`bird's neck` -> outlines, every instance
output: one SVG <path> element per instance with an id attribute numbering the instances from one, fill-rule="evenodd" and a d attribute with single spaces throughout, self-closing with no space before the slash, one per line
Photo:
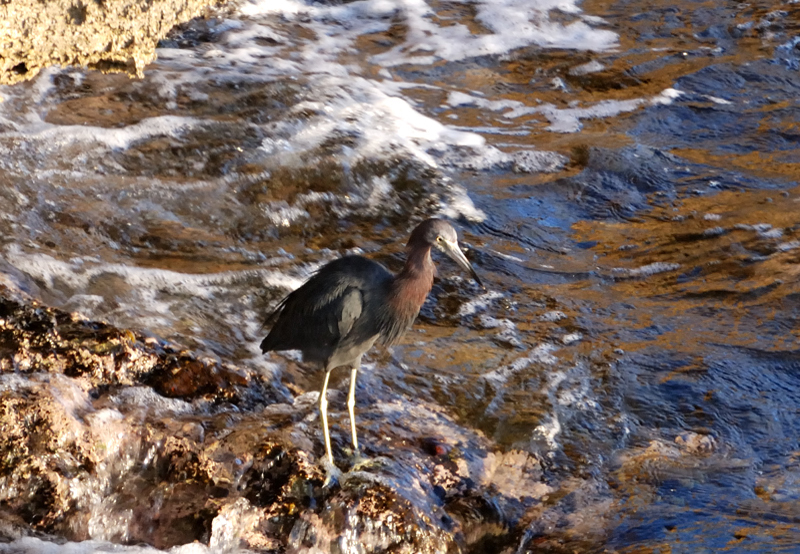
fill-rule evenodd
<path id="1" fill-rule="evenodd" d="M 432 287 L 435 270 L 430 254 L 431 250 L 429 246 L 428 248 L 410 250 L 404 268 L 397 275 L 392 284 L 392 290 L 390 296 L 390 302 L 394 308 L 406 311 L 414 311 L 415 316 L 420 309 Z"/>

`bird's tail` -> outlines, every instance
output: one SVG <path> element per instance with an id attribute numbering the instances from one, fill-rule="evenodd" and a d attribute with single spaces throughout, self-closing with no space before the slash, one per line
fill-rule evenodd
<path id="1" fill-rule="evenodd" d="M 273 310 L 265 319 L 261 327 L 262 330 L 268 327 L 272 328 L 270 332 L 263 340 L 260 345 L 263 354 L 274 349 L 275 343 L 276 335 L 274 326 L 291 295 L 289 294 L 283 298 Z"/>

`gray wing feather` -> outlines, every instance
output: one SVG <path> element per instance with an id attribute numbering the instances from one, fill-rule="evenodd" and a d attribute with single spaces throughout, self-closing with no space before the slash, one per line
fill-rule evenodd
<path id="1" fill-rule="evenodd" d="M 352 333 L 359 333 L 360 319 L 364 318 L 364 295 L 370 290 L 383 286 L 391 280 L 391 275 L 379 264 L 357 256 L 350 256 L 334 261 L 324 267 L 301 287 L 287 296 L 267 320 L 274 325 L 261 344 L 262 351 L 300 349 L 308 361 L 325 362 L 347 339 L 359 341 Z"/>
<path id="2" fill-rule="evenodd" d="M 350 333 L 357 319 L 361 316 L 363 305 L 363 297 L 361 291 L 355 288 L 348 288 L 342 296 L 339 303 L 340 313 L 338 324 L 339 338 L 345 337 Z"/>

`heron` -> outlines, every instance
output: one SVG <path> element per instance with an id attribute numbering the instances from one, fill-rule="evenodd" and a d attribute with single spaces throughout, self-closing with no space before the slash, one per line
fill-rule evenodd
<path id="1" fill-rule="evenodd" d="M 359 452 L 355 418 L 355 392 L 357 375 L 363 355 L 379 340 L 386 346 L 395 345 L 412 326 L 432 286 L 436 271 L 430 252 L 435 248 L 445 253 L 470 275 L 483 288 L 479 277 L 459 246 L 455 229 L 445 220 L 433 218 L 422 222 L 413 230 L 407 243 L 407 256 L 403 269 L 395 276 L 381 264 L 359 255 L 348 255 L 326 264 L 301 286 L 283 298 L 266 320 L 273 327 L 260 344 L 262 352 L 293 350 L 301 351 L 304 362 L 324 369 L 325 375 L 319 398 L 319 410 L 328 461 L 334 466 L 327 416 L 328 403 L 326 396 L 331 370 L 346 365 L 351 371 L 347 405 L 350 419 L 352 443 L 355 454 Z"/>

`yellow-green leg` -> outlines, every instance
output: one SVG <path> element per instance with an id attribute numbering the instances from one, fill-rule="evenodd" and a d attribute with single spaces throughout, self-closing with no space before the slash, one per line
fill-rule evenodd
<path id="1" fill-rule="evenodd" d="M 326 371 L 326 372 L 322 388 L 320 394 L 319 405 L 320 417 L 322 424 L 327 455 L 327 456 L 332 466 L 333 464 L 333 459 L 327 417 L 327 406 L 328 404 L 326 396 L 329 379 L 331 371 Z"/>
<path id="2" fill-rule="evenodd" d="M 358 452 L 358 445 L 354 410 L 355 404 L 355 392 L 358 367 L 359 366 L 355 365 L 351 368 L 351 376 L 349 392 L 347 403 L 350 418 L 352 442 L 355 452 Z"/>

